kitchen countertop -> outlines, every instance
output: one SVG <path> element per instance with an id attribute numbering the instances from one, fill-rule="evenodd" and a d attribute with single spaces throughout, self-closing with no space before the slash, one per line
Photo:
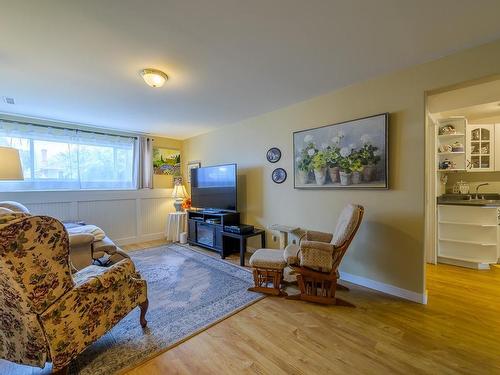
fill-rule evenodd
<path id="1" fill-rule="evenodd" d="M 500 207 L 500 194 L 496 193 L 487 193 L 483 195 L 485 199 L 471 199 L 476 195 L 472 194 L 463 195 L 457 194 L 446 194 L 441 196 L 437 198 L 437 205 L 453 205 L 468 206 L 491 207 Z"/>
<path id="2" fill-rule="evenodd" d="M 437 204 L 440 205 L 451 205 L 470 206 L 491 207 L 500 207 L 500 200 L 496 200 L 474 201 L 440 201 L 438 200 Z"/>

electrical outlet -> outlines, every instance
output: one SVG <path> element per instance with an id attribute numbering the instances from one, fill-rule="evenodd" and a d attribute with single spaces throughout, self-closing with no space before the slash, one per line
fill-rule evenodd
<path id="1" fill-rule="evenodd" d="M 278 236 L 274 235 L 272 237 L 273 242 L 276 242 L 277 241 L 277 237 Z"/>

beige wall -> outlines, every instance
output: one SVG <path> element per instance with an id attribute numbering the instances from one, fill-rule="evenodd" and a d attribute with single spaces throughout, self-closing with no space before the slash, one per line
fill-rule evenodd
<path id="1" fill-rule="evenodd" d="M 355 202 L 365 206 L 366 212 L 365 220 L 342 265 L 342 271 L 418 293 L 424 293 L 424 92 L 493 74 L 500 72 L 500 41 L 450 56 L 446 58 L 345 88 L 301 103 L 266 114 L 184 141 L 183 162 L 200 159 L 203 165 L 234 162 L 238 163 L 240 184 L 239 207 L 245 222 L 265 227 L 273 223 L 281 223 L 331 232 L 342 208 L 346 203 Z M 298 190 L 293 188 L 292 132 L 390 111 L 390 191 L 323 190 Z M 270 180 L 271 171 L 276 167 L 284 167 L 290 175 L 285 183 L 277 185 Z M 275 165 L 267 162 L 265 156 L 267 149 L 275 145 L 282 150 L 283 158 Z"/>
<path id="2" fill-rule="evenodd" d="M 181 150 L 181 162 L 183 157 L 182 152 L 182 141 L 174 139 L 161 137 L 154 136 L 153 147 L 159 147 L 175 149 Z M 173 176 L 163 175 L 158 175 L 154 174 L 153 179 L 153 184 L 154 188 L 173 188 Z"/>

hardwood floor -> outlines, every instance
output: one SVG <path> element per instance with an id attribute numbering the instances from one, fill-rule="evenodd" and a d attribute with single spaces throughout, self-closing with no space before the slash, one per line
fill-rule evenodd
<path id="1" fill-rule="evenodd" d="M 272 297 L 268 297 L 172 349 L 128 372 L 127 375 L 173 374 L 368 374 L 500 374 L 500 266 L 488 271 L 478 271 L 444 265 L 427 265 L 429 304 L 425 306 L 391 297 L 387 295 L 352 285 L 350 292 L 340 292 L 341 297 L 355 304 L 356 308 L 333 306 L 329 307 Z M 237 257 L 232 257 L 231 261 L 237 262 Z"/>
<path id="2" fill-rule="evenodd" d="M 355 304 L 355 308 L 333 306 L 329 307 L 272 297 L 265 298 L 194 337 L 126 373 L 130 375 L 175 374 L 448 374 L 500 374 L 500 266 L 488 271 L 478 271 L 444 265 L 427 265 L 429 305 L 420 305 L 350 284 L 351 292 L 339 292 L 340 297 Z M 162 245 L 164 241 L 154 241 L 125 247 L 126 251 Z M 47 374 L 51 369 L 43 371 L 21 366 L 18 374 Z M 233 255 L 227 260 L 238 263 L 238 255 Z"/>

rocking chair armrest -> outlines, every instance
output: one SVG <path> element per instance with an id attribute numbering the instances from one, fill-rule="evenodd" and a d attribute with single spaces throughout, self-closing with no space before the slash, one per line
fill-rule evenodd
<path id="1" fill-rule="evenodd" d="M 336 248 L 333 244 L 319 241 L 315 241 L 305 240 L 301 242 L 300 247 L 300 251 L 302 252 L 311 250 L 311 249 L 332 254 L 336 249 Z"/>
<path id="2" fill-rule="evenodd" d="M 337 248 L 332 244 L 323 242 L 315 241 L 303 241 L 300 246 L 299 257 L 299 263 L 301 267 L 305 267 L 313 269 L 322 272 L 330 272 L 333 267 L 333 255 Z"/>
<path id="3" fill-rule="evenodd" d="M 330 243 L 333 237 L 333 234 L 324 232 L 316 231 L 306 231 L 305 236 L 305 240 L 308 241 L 314 241 L 326 243 Z"/>

